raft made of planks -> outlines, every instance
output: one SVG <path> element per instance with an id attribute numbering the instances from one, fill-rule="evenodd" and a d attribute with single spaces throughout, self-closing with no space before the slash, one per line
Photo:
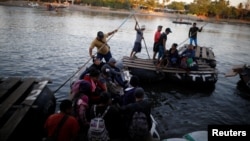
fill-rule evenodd
<path id="1" fill-rule="evenodd" d="M 14 133 L 16 129 L 16 128 L 20 128 L 21 130 L 25 130 L 27 129 L 23 126 L 21 127 L 17 127 L 22 123 L 24 119 L 32 108 L 35 108 L 39 109 L 38 105 L 34 105 L 37 101 L 40 95 L 44 93 L 49 94 L 51 91 L 46 87 L 49 82 L 51 82 L 49 79 L 45 78 L 40 79 L 31 77 L 29 78 L 13 77 L 10 77 L 6 78 L 1 78 L 0 81 L 0 140 L 2 141 L 13 140 L 13 138 L 18 138 L 21 140 L 18 135 L 21 135 L 20 131 L 16 131 L 17 132 L 14 137 L 13 133 Z M 28 124 L 35 124 L 39 125 L 39 123 L 32 123 L 30 119 Z M 44 106 L 48 106 L 44 100 L 43 102 Z M 27 135 L 31 133 L 28 133 L 28 129 L 26 135 L 22 135 L 27 137 L 27 139 L 28 139 Z M 34 118 L 36 118 L 36 115 L 30 115 Z M 29 129 L 30 130 L 36 130 L 34 129 Z M 43 99 L 45 99 L 44 96 Z"/>
<path id="2" fill-rule="evenodd" d="M 137 68 L 142 69 L 155 71 L 159 71 L 160 70 L 156 68 L 156 64 L 155 66 L 154 63 L 152 59 L 147 59 L 135 58 L 131 59 L 130 57 L 126 56 L 124 56 L 122 60 L 124 68 Z M 198 67 L 200 68 L 196 71 L 189 71 L 189 74 L 193 74 L 191 73 L 198 74 L 211 74 L 218 73 L 217 69 L 215 68 L 211 68 L 205 61 L 199 60 L 198 61 Z M 184 69 L 175 67 L 162 67 L 164 68 L 160 68 L 161 73 L 162 72 L 169 73 L 186 73 L 188 72 Z"/>
<path id="3" fill-rule="evenodd" d="M 195 52 L 195 57 L 201 59 L 211 60 L 215 60 L 215 56 L 212 50 L 212 48 L 198 46 L 194 48 Z M 180 54 L 186 50 L 188 46 L 187 44 L 179 48 L 178 49 L 178 50 Z"/>

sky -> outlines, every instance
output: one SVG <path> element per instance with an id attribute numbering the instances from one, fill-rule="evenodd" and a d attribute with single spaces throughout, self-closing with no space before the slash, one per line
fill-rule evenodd
<path id="1" fill-rule="evenodd" d="M 230 1 L 230 5 L 237 7 L 239 3 L 241 3 L 242 1 L 243 4 L 247 2 L 247 0 L 228 0 Z M 170 3 L 174 1 L 181 2 L 190 3 L 194 1 L 195 0 L 170 0 Z"/>

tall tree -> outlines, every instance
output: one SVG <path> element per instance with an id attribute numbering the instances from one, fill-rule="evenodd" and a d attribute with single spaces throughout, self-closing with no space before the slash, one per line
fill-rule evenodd
<path id="1" fill-rule="evenodd" d="M 209 6 L 211 2 L 211 0 L 194 0 L 193 3 L 190 4 L 190 12 L 194 14 L 201 15 L 207 15 L 207 14 L 209 10 Z"/>

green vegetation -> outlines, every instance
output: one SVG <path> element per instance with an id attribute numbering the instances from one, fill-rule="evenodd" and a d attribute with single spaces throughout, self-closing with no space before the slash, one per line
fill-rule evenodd
<path id="1" fill-rule="evenodd" d="M 186 14 L 194 14 L 200 16 L 212 17 L 216 17 L 218 19 L 235 19 L 250 20 L 250 11 L 246 9 L 248 8 L 249 10 L 249 4 L 247 4 L 247 0 L 245 4 L 241 3 L 239 3 L 238 7 L 230 6 L 230 0 L 193 0 L 193 2 L 189 4 L 185 4 L 184 2 L 178 2 L 174 1 L 167 5 L 165 5 L 166 3 L 170 1 L 171 0 L 163 0 L 163 3 L 160 3 L 156 0 L 76 0 L 75 3 L 78 4 L 86 4 L 94 6 L 98 6 L 109 7 L 113 9 L 122 9 L 139 8 L 141 9 L 154 11 L 161 12 L 167 12 L 166 9 L 170 9 L 177 13 Z"/>
<path id="2" fill-rule="evenodd" d="M 79 4 L 95 6 L 108 7 L 112 9 L 139 9 L 158 12 L 167 12 L 183 14 L 191 14 L 199 16 L 211 17 L 210 18 L 214 17 L 217 19 L 235 19 L 246 20 L 250 21 L 250 0 L 246 0 L 246 2 L 244 3 L 239 3 L 237 7 L 232 6 L 231 7 L 229 2 L 233 0 L 193 0 L 193 2 L 189 4 L 187 4 L 184 2 L 178 2 L 174 1 L 167 5 L 166 4 L 171 0 L 161 0 L 164 2 L 160 3 L 159 4 L 159 0 L 74 0 L 74 5 L 75 4 Z M 64 2 L 67 0 L 29 0 L 29 1 L 52 2 Z M 66 1 L 72 2 L 73 0 L 68 0 Z M 1 1 L 7 1 L 5 0 L 0 0 Z"/>

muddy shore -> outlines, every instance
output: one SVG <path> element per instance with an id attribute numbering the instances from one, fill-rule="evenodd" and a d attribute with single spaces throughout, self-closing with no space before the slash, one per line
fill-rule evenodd
<path id="1" fill-rule="evenodd" d="M 176 14 L 169 13 L 155 12 L 146 11 L 140 10 L 136 10 L 132 11 L 119 9 L 112 9 L 105 7 L 99 7 L 80 5 L 70 5 L 67 7 L 69 10 L 76 11 L 90 11 L 101 12 L 112 13 L 125 14 L 129 15 L 132 12 L 137 15 L 148 16 L 154 16 L 165 17 L 169 18 L 176 19 Z M 243 24 L 250 25 L 250 21 L 241 20 L 229 19 L 221 19 L 217 20 L 214 18 L 200 17 L 192 15 L 178 15 L 184 20 L 190 20 L 197 21 L 201 20 L 205 22 L 215 23 L 228 24 Z M 30 1 L 3 1 L 5 2 L 0 1 L 0 5 L 7 6 L 29 7 L 32 7 L 29 5 Z M 48 3 L 37 2 L 33 2 L 31 3 L 36 3 L 39 4 L 38 8 L 46 8 L 46 6 Z M 57 3 L 53 3 L 51 4 L 55 4 Z"/>

